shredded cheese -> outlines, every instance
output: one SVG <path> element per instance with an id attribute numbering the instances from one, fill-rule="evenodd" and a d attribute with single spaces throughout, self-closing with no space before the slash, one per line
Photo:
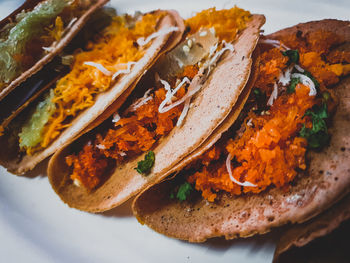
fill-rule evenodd
<path id="1" fill-rule="evenodd" d="M 152 90 L 152 88 L 146 91 L 143 97 L 135 101 L 134 103 L 129 106 L 125 112 L 125 114 L 131 112 L 135 111 L 135 110 L 144 105 L 149 101 L 153 99 L 153 98 L 150 94 Z"/>
<path id="2" fill-rule="evenodd" d="M 140 38 L 136 41 L 139 46 L 143 46 L 147 44 L 152 40 L 157 37 L 168 34 L 172 32 L 178 31 L 179 30 L 178 27 L 169 27 L 167 28 L 163 28 L 163 29 L 156 32 L 147 37 L 146 39 L 143 37 Z"/>
<path id="3" fill-rule="evenodd" d="M 279 77 L 278 83 L 280 83 L 284 86 L 286 86 L 291 80 L 291 73 L 293 69 L 293 67 L 288 67 L 284 73 L 283 71 Z"/>
<path id="4" fill-rule="evenodd" d="M 281 47 L 286 50 L 290 50 L 290 48 L 289 48 L 285 45 L 279 41 L 278 40 L 266 39 L 259 39 L 258 43 L 259 42 L 261 44 L 266 44 L 271 45 L 277 48 L 280 48 Z"/>
<path id="5" fill-rule="evenodd" d="M 225 51 L 230 50 L 232 52 L 234 52 L 234 48 L 232 44 L 231 43 L 227 43 L 225 40 L 221 43 L 223 43 L 223 47 L 220 51 L 216 52 L 214 56 L 210 59 L 208 64 L 207 66 L 209 69 L 207 74 L 209 75 L 211 68 L 211 66 L 214 66 L 225 52 Z"/>
<path id="6" fill-rule="evenodd" d="M 183 121 L 186 116 L 189 109 L 191 99 L 190 97 L 186 99 L 183 110 L 182 109 L 181 115 L 180 115 L 178 120 L 176 126 L 179 126 L 177 127 L 181 126 L 181 125 Z"/>
<path id="7" fill-rule="evenodd" d="M 116 112 L 113 116 L 112 122 L 115 123 L 117 123 L 121 118 L 119 114 L 117 113 Z"/>
<path id="8" fill-rule="evenodd" d="M 187 98 L 193 96 L 194 93 L 190 95 L 189 92 L 190 94 L 189 90 L 188 92 L 184 97 L 177 101 L 167 106 L 166 106 L 171 100 L 177 92 L 185 83 L 189 84 L 190 82 L 190 80 L 186 77 L 182 79 L 182 80 L 176 87 L 173 91 L 170 90 L 170 86 L 169 83 L 164 80 L 160 80 L 160 81 L 164 86 L 164 87 L 167 91 L 166 98 L 163 100 L 158 109 L 159 113 L 162 113 L 166 112 L 180 104 L 184 102 L 186 100 L 183 98 Z"/>
<path id="9" fill-rule="evenodd" d="M 231 180 L 232 181 L 237 184 L 241 186 L 248 187 L 257 187 L 256 185 L 249 182 L 248 181 L 244 182 L 243 183 L 235 179 L 232 174 L 231 163 L 232 156 L 231 153 L 229 153 L 226 160 L 226 167 L 229 174 L 229 176 Z"/>
<path id="10" fill-rule="evenodd" d="M 131 71 L 131 67 L 136 64 L 138 63 L 136 62 L 130 61 L 132 62 L 124 63 L 124 65 L 127 65 L 127 68 L 122 70 L 120 70 L 114 73 L 112 77 L 113 80 L 115 80 L 119 75 L 124 74 L 129 74 Z"/>
<path id="11" fill-rule="evenodd" d="M 292 76 L 294 78 L 300 78 L 302 84 L 308 86 L 310 89 L 309 96 L 316 96 L 317 92 L 314 82 L 307 76 L 303 74 L 297 73 L 293 73 Z"/>
<path id="12" fill-rule="evenodd" d="M 82 63 L 85 65 L 91 66 L 96 68 L 100 71 L 105 75 L 107 76 L 111 76 L 112 74 L 112 72 L 111 72 L 107 69 L 101 64 L 95 62 L 89 61 Z"/>
<path id="13" fill-rule="evenodd" d="M 274 84 L 274 88 L 268 100 L 267 105 L 272 106 L 275 100 L 277 99 L 278 95 L 278 86 L 275 82 Z"/>
<path id="14" fill-rule="evenodd" d="M 295 69 L 297 69 L 299 72 L 304 73 L 305 71 L 303 68 L 296 64 L 294 65 Z"/>

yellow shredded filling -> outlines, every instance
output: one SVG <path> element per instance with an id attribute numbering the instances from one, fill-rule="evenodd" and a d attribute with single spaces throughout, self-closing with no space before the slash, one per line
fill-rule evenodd
<path id="1" fill-rule="evenodd" d="M 164 16 L 165 12 L 158 12 L 153 14 L 146 14 L 132 25 L 129 22 L 131 17 L 123 16 L 115 17 L 112 22 L 105 30 L 96 42 L 91 42 L 87 44 L 87 51 L 82 52 L 75 54 L 75 61 L 69 74 L 60 79 L 54 89 L 54 97 L 52 101 L 55 105 L 56 110 L 51 116 L 46 124 L 42 129 L 42 140 L 34 147 L 23 147 L 29 155 L 32 153 L 48 146 L 63 130 L 71 125 L 71 118 L 77 115 L 78 113 L 94 104 L 96 99 L 96 95 L 108 89 L 113 83 L 112 76 L 107 76 L 95 67 L 84 65 L 84 62 L 92 62 L 100 64 L 112 73 L 116 72 L 127 67 L 125 63 L 138 61 L 144 55 L 148 45 L 141 47 L 134 43 L 141 37 L 146 37 L 155 32 L 157 23 L 160 18 Z M 56 28 L 60 27 L 60 21 L 56 19 Z M 59 31 L 54 30 L 53 33 L 55 37 L 59 35 Z"/>

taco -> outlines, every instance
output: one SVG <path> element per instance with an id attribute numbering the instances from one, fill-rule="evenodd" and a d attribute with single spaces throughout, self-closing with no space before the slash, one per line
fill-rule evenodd
<path id="1" fill-rule="evenodd" d="M 251 15 L 248 11 L 236 7 L 224 10 L 207 9 L 184 21 L 187 30 L 183 41 L 174 49 L 162 57 L 138 84 L 135 91 L 124 105 L 107 120 L 97 128 L 55 154 L 49 162 L 48 177 L 53 188 L 63 201 L 72 207 L 91 212 L 101 212 L 112 208 L 122 203 L 146 187 L 163 179 L 164 173 L 194 150 L 208 138 L 214 129 L 220 125 L 242 93 L 251 74 L 252 54 L 258 40 L 260 28 L 266 19 L 261 15 Z"/>
<path id="2" fill-rule="evenodd" d="M 228 239 L 266 233 L 272 228 L 289 223 L 301 223 L 315 216 L 329 207 L 348 193 L 350 189 L 349 162 L 350 148 L 349 131 L 350 79 L 345 77 L 349 73 L 350 37 L 349 21 L 324 20 L 301 24 L 279 31 L 260 40 L 261 53 L 258 78 L 237 120 L 229 118 L 224 121 L 229 129 L 217 129 L 204 144 L 167 173 L 177 173 L 176 177 L 150 187 L 139 194 L 133 203 L 133 212 L 140 222 L 165 235 L 193 242 L 202 242 L 209 238 L 223 236 Z"/>
<path id="3" fill-rule="evenodd" d="M 315 240 L 331 233 L 336 229 L 343 223 L 350 219 L 350 195 L 347 196 L 327 210 L 321 214 L 314 218 L 302 224 L 297 225 L 293 225 L 288 229 L 284 232 L 277 244 L 276 250 L 275 250 L 273 262 L 278 262 L 282 258 L 281 255 L 284 256 L 286 252 L 294 248 L 299 248 L 307 245 Z"/>
<path id="4" fill-rule="evenodd" d="M 92 13 L 107 2 L 107 0 L 91 0 L 87 1 L 75 0 L 71 1 L 65 0 L 61 1 L 47 0 L 34 0 L 26 2 L 11 14 L 0 22 L 0 101 L 26 79 L 38 71 L 58 54 L 62 51 L 63 47 L 71 41 L 74 36 L 84 24 Z"/>
<path id="5" fill-rule="evenodd" d="M 137 13 L 133 16 L 126 15 L 120 16 L 113 16 L 109 25 L 86 44 L 84 50 L 76 49 L 70 56 L 72 63 L 69 73 L 62 77 L 39 98 L 34 101 L 11 122 L 0 139 L 1 148 L 0 153 L 0 161 L 11 173 L 22 174 L 32 169 L 40 162 L 54 153 L 58 148 L 71 141 L 82 132 L 91 128 L 103 119 L 106 113 L 116 106 L 115 102 L 119 97 L 121 102 L 131 92 L 140 78 L 150 67 L 160 55 L 170 49 L 180 40 L 184 30 L 183 21 L 175 11 L 159 11 L 143 14 Z"/>

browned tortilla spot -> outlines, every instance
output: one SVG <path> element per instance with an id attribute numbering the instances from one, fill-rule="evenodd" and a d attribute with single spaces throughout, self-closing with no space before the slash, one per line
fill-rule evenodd
<path id="1" fill-rule="evenodd" d="M 69 146 L 62 150 L 53 156 L 49 164 L 48 175 L 53 188 L 63 201 L 72 207 L 82 210 L 93 212 L 101 212 L 112 208 L 122 203 L 143 189 L 165 178 L 167 171 L 200 146 L 222 122 L 229 114 L 246 84 L 249 78 L 252 61 L 251 56 L 258 40 L 260 28 L 265 21 L 264 16 L 254 15 L 252 20 L 234 44 L 235 51 L 226 53 L 205 82 L 201 90 L 194 99 L 184 123 L 181 127 L 174 128 L 170 134 L 158 143 L 153 150 L 155 152 L 156 160 L 151 172 L 147 177 L 139 174 L 134 169 L 139 161 L 145 157 L 142 155 L 119 166 L 104 184 L 91 193 L 80 187 L 73 185 L 71 181 L 67 181 L 71 171 L 66 165 L 64 158 L 69 152 Z M 201 76 L 196 76 L 190 85 L 198 85 Z M 246 58 L 242 62 L 242 57 Z"/>
<path id="2" fill-rule="evenodd" d="M 10 137 L 6 134 L 0 138 L 0 145 L 5 146 L 0 149 L 0 163 L 9 171 L 16 174 L 23 174 L 27 171 L 32 169 L 39 163 L 65 145 L 70 143 L 84 131 L 88 131 L 109 116 L 112 110 L 116 110 L 131 92 L 137 81 L 149 68 L 160 55 L 176 44 L 175 41 L 180 41 L 184 28 L 183 21 L 175 11 L 170 11 L 160 22 L 158 26 L 160 30 L 172 26 L 178 26 L 179 31 L 161 36 L 155 39 L 147 50 L 145 54 L 133 68 L 131 72 L 121 77 L 116 84 L 107 91 L 98 95 L 94 105 L 80 113 L 72 122 L 71 126 L 67 128 L 46 148 L 38 152 L 31 156 L 26 155 L 21 159 L 18 158 L 19 149 L 9 149 L 9 145 L 7 142 Z"/>
<path id="3" fill-rule="evenodd" d="M 348 195 L 332 207 L 320 215 L 302 224 L 298 225 L 294 225 L 284 233 L 278 243 L 275 251 L 274 262 L 277 262 L 280 255 L 294 246 L 297 247 L 301 247 L 320 237 L 324 236 L 330 233 L 334 230 L 339 227 L 342 222 L 350 219 L 350 195 Z"/>
<path id="4" fill-rule="evenodd" d="M 337 111 L 334 117 L 329 131 L 332 137 L 330 145 L 321 152 L 309 152 L 308 157 L 310 164 L 308 172 L 296 179 L 295 184 L 288 192 L 275 188 L 270 189 L 259 194 L 250 194 L 239 196 L 232 196 L 221 192 L 218 201 L 214 203 L 208 203 L 200 197 L 184 202 L 169 199 L 170 192 L 174 187 L 171 180 L 155 185 L 137 197 L 133 205 L 134 213 L 140 222 L 147 225 L 156 231 L 171 237 L 187 240 L 191 242 L 202 242 L 211 237 L 223 236 L 227 239 L 239 237 L 247 237 L 258 233 L 260 234 L 268 232 L 272 228 L 288 223 L 301 223 L 315 216 L 325 210 L 344 196 L 350 191 L 350 127 L 350 78 L 348 77 L 340 82 L 334 89 L 340 100 Z M 334 29 L 335 32 L 340 33 L 349 41 L 350 29 L 349 22 L 330 20 L 306 23 L 292 28 L 279 31 L 271 36 L 277 38 L 282 37 L 291 32 L 296 32 L 296 28 L 306 33 L 319 28 L 326 29 Z"/>
<path id="5" fill-rule="evenodd" d="M 18 77 L 11 82 L 7 87 L 0 91 L 0 100 L 4 98 L 4 97 L 21 83 L 41 69 L 57 55 L 62 51 L 64 47 L 68 44 L 79 31 L 87 21 L 92 13 L 109 1 L 107 0 L 98 0 L 95 4 L 90 7 L 74 24 L 68 31 L 65 35 L 57 44 L 52 51 L 49 52 L 43 57 L 38 61 L 30 68 L 24 72 Z M 0 26 L 6 24 L 9 18 L 14 18 L 16 14 L 22 10 L 31 9 L 38 3 L 42 1 L 26 1 L 23 5 L 6 18 L 0 22 Z"/>

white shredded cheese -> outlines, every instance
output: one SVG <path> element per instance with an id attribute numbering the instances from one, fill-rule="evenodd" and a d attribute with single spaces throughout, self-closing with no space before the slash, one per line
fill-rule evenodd
<path id="1" fill-rule="evenodd" d="M 295 69 L 296 69 L 300 72 L 302 73 L 306 71 L 298 65 L 296 64 L 294 65 Z"/>
<path id="2" fill-rule="evenodd" d="M 229 176 L 231 180 L 232 181 L 237 184 L 241 186 L 248 187 L 256 187 L 258 186 L 247 181 L 242 183 L 242 182 L 239 181 L 234 178 L 232 174 L 231 164 L 231 160 L 232 156 L 231 154 L 228 154 L 226 161 L 226 167 L 229 174 Z"/>
<path id="3" fill-rule="evenodd" d="M 271 94 L 269 99 L 268 100 L 267 105 L 272 106 L 274 102 L 275 99 L 276 101 L 278 94 L 278 86 L 275 82 L 274 84 L 274 88 Z"/>
<path id="4" fill-rule="evenodd" d="M 314 96 L 318 93 L 317 92 L 314 82 L 307 76 L 303 74 L 297 73 L 293 73 L 292 76 L 294 78 L 300 78 L 300 80 L 302 84 L 308 86 L 310 89 L 309 96 Z"/>
<path id="5" fill-rule="evenodd" d="M 157 37 L 168 34 L 169 33 L 174 32 L 179 30 L 178 27 L 167 27 L 169 28 L 165 28 L 154 33 L 147 37 L 146 39 L 143 37 L 140 38 L 136 41 L 139 46 L 143 46 L 147 44 L 152 40 Z"/>
<path id="6" fill-rule="evenodd" d="M 203 37 L 207 35 L 207 31 L 201 31 L 199 35 L 201 37 Z"/>
<path id="7" fill-rule="evenodd" d="M 291 78 L 291 73 L 293 69 L 293 67 L 288 67 L 285 72 L 281 73 L 279 77 L 278 83 L 280 83 L 284 86 L 286 86 L 289 82 L 290 84 Z"/>
<path id="8" fill-rule="evenodd" d="M 78 19 L 79 18 L 75 17 L 70 21 L 65 29 L 65 31 L 66 31 L 72 27 L 73 25 Z"/>
<path id="9" fill-rule="evenodd" d="M 117 78 L 119 75 L 124 74 L 129 74 L 131 71 L 131 67 L 137 63 L 138 62 L 134 62 L 132 61 L 124 64 L 124 65 L 127 65 L 127 68 L 122 70 L 119 70 L 113 74 L 112 79 L 112 80 L 116 80 L 114 79 Z"/>
<path id="10" fill-rule="evenodd" d="M 268 44 L 278 48 L 282 47 L 283 49 L 288 50 L 290 49 L 279 41 L 278 40 L 266 39 L 259 39 L 259 43 L 264 44 Z"/>
<path id="11" fill-rule="evenodd" d="M 113 121 L 113 123 L 117 123 L 121 118 L 119 114 L 117 113 L 113 115 L 112 123 Z"/>
<path id="12" fill-rule="evenodd" d="M 247 126 L 248 126 L 252 127 L 253 125 L 251 117 L 247 122 Z"/>
<path id="13" fill-rule="evenodd" d="M 190 104 L 191 99 L 190 97 L 186 99 L 183 110 L 182 109 L 181 115 L 180 115 L 178 120 L 176 126 L 179 126 L 177 127 L 181 126 L 182 123 L 187 114 Z"/>
<path id="14" fill-rule="evenodd" d="M 105 150 L 107 148 L 105 146 L 101 144 L 97 144 L 96 147 L 101 150 Z"/>
<path id="15" fill-rule="evenodd" d="M 52 46 L 48 47 L 42 47 L 43 50 L 47 52 L 51 52 L 52 51 L 54 47 Z"/>
<path id="16" fill-rule="evenodd" d="M 121 157 L 128 155 L 124 152 L 121 151 L 117 153 L 121 156 L 123 156 Z"/>
<path id="17" fill-rule="evenodd" d="M 77 187 L 81 187 L 82 186 L 80 181 L 78 179 L 74 179 L 73 181 L 74 185 L 79 186 Z"/>
<path id="18" fill-rule="evenodd" d="M 95 62 L 89 61 L 85 62 L 82 64 L 94 67 L 100 71 L 105 75 L 107 76 L 111 76 L 112 74 L 112 72 L 107 69 L 101 64 Z"/>
<path id="19" fill-rule="evenodd" d="M 209 65 L 210 66 L 215 65 L 218 59 L 222 56 L 225 51 L 230 50 L 232 53 L 234 50 L 234 48 L 232 44 L 230 43 L 225 42 L 227 41 L 223 41 L 223 45 L 224 45 L 222 49 L 216 53 L 214 57 L 210 60 Z"/>
<path id="20" fill-rule="evenodd" d="M 150 94 L 153 88 L 149 88 L 145 93 L 143 97 L 137 100 L 131 105 L 128 108 L 125 113 L 132 112 L 134 111 L 145 104 L 149 101 L 153 99 L 153 98 Z"/>
<path id="21" fill-rule="evenodd" d="M 214 27 L 212 27 L 208 30 L 214 35 L 215 35 L 216 32 Z"/>
<path id="22" fill-rule="evenodd" d="M 177 92 L 185 83 L 190 83 L 190 81 L 186 76 L 176 87 L 171 93 L 170 88 L 170 87 L 169 83 L 164 80 L 160 80 L 160 81 L 164 86 L 164 87 L 167 91 L 166 97 L 161 103 L 158 109 L 159 113 L 163 113 L 168 111 L 178 105 L 184 102 L 188 97 L 189 91 L 187 93 L 183 98 L 178 101 L 167 106 L 166 105 L 171 102 L 171 99 Z M 192 93 L 191 97 L 193 95 Z"/>

